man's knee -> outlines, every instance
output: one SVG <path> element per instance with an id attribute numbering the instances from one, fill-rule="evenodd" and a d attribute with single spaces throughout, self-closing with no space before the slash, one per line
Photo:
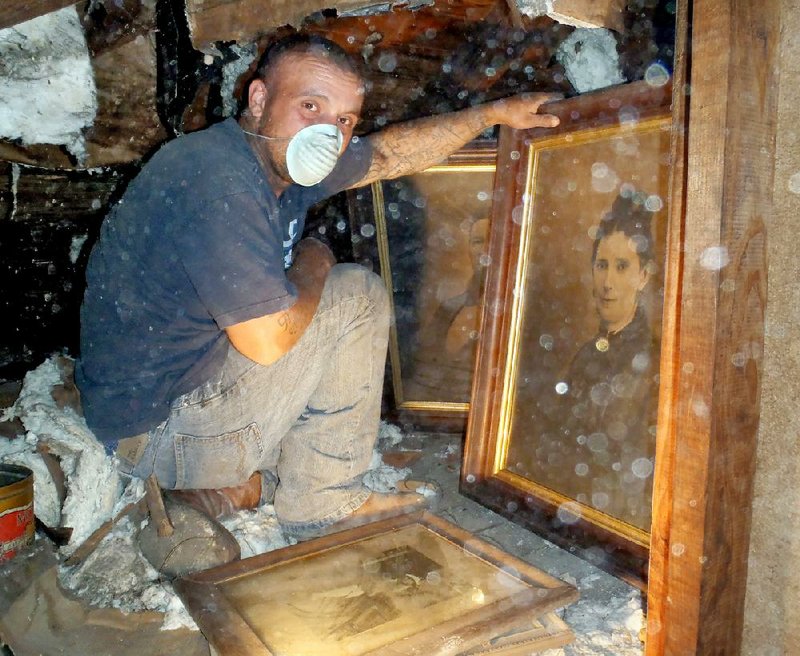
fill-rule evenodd
<path id="1" fill-rule="evenodd" d="M 370 299 L 377 313 L 388 313 L 389 303 L 388 294 L 382 279 L 376 274 L 360 265 L 349 263 L 342 263 L 334 266 L 329 273 L 325 287 L 329 287 L 334 296 L 343 295 L 349 296 L 362 295 Z"/>

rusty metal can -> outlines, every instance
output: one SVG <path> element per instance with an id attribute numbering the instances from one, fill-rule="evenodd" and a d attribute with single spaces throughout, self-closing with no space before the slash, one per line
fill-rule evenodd
<path id="1" fill-rule="evenodd" d="M 0 562 L 10 559 L 33 543 L 35 526 L 33 496 L 33 472 L 26 467 L 10 464 L 0 464 Z"/>

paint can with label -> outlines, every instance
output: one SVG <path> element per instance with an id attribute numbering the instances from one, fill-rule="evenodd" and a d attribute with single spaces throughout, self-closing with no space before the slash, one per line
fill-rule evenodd
<path id="1" fill-rule="evenodd" d="M 10 559 L 33 543 L 35 526 L 33 500 L 33 472 L 26 467 L 10 464 L 0 464 L 0 562 Z"/>

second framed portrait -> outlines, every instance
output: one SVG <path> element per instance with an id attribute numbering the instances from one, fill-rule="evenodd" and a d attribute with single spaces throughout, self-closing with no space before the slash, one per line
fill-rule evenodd
<path id="1" fill-rule="evenodd" d="M 494 141 L 464 149 L 444 162 L 413 175 L 372 184 L 375 233 L 381 274 L 391 294 L 395 320 L 391 331 L 389 359 L 395 411 L 403 418 L 421 426 L 438 425 L 463 426 L 468 412 L 475 358 L 479 341 L 483 285 L 489 263 L 488 242 L 494 185 L 496 146 Z"/>

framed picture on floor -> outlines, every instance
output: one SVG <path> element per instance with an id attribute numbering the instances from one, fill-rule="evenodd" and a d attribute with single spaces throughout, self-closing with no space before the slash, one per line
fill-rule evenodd
<path id="1" fill-rule="evenodd" d="M 571 631 L 550 612 L 577 599 L 576 589 L 478 539 L 446 521 L 429 514 L 418 512 L 330 535 L 195 574 L 175 582 L 175 588 L 214 649 L 222 656 L 283 654 L 287 656 L 397 656 L 415 653 L 440 653 L 447 640 L 457 636 L 459 654 L 518 653 L 523 644 L 528 653 L 571 641 Z"/>
<path id="2" fill-rule="evenodd" d="M 606 544 L 588 552 L 602 566 L 642 582 L 645 578 L 650 525 L 659 386 L 659 366 L 670 171 L 669 159 L 671 124 L 668 89 L 629 85 L 549 105 L 566 117 L 557 133 L 500 132 L 498 182 L 514 189 L 495 215 L 488 257 L 492 263 L 484 305 L 503 309 L 485 315 L 462 472 L 462 491 L 563 544 Z"/>

